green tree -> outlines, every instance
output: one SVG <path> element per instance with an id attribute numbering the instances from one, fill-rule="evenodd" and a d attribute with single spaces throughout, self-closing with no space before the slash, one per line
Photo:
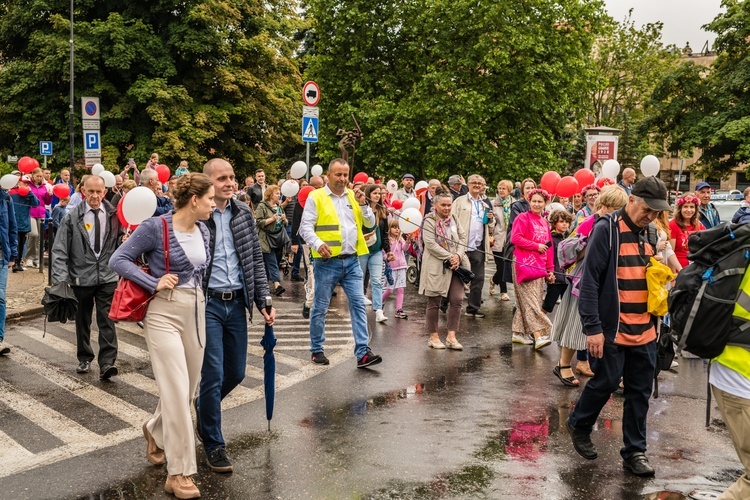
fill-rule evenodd
<path id="1" fill-rule="evenodd" d="M 165 162 L 173 166 L 181 159 L 188 159 L 195 170 L 210 156 L 222 156 L 234 161 L 241 172 L 259 167 L 274 168 L 272 154 L 298 138 L 300 76 L 293 53 L 298 44 L 293 37 L 300 21 L 295 0 L 214 0 L 179 2 L 160 0 L 75 0 L 75 64 L 76 158 L 81 157 L 80 96 L 100 97 L 103 155 L 106 166 L 123 165 L 131 155 L 143 163 L 152 151 L 159 152 Z M 58 167 L 66 165 L 70 156 L 68 135 L 69 65 L 69 1 L 57 0 L 35 1 L 9 0 L 0 4 L 0 152 L 33 154 L 40 139 L 54 140 L 57 153 L 53 163 Z"/>
<path id="2" fill-rule="evenodd" d="M 684 64 L 668 74 L 659 82 L 650 101 L 648 125 L 668 151 L 690 156 L 696 147 L 702 151 L 697 166 L 704 177 L 724 177 L 735 167 L 745 165 L 750 161 L 750 46 L 747 41 L 750 37 L 750 2 L 734 0 L 723 0 L 722 5 L 726 10 L 705 27 L 718 35 L 714 45 L 718 57 L 708 69 L 689 63 Z"/>
<path id="3" fill-rule="evenodd" d="M 620 163 L 624 166 L 637 167 L 641 158 L 650 152 L 649 136 L 642 126 L 645 117 L 644 108 L 656 84 L 663 75 L 677 66 L 679 58 L 674 48 L 665 48 L 661 42 L 662 22 L 649 23 L 638 29 L 631 17 L 632 10 L 621 23 L 611 19 L 604 35 L 597 40 L 593 53 L 596 69 L 596 84 L 590 95 L 590 104 L 587 114 L 587 126 L 607 126 L 621 129 L 618 153 Z"/>
<path id="4" fill-rule="evenodd" d="M 604 16 L 601 3 L 578 0 L 493 1 L 463 0 L 416 0 L 373 2 L 362 0 L 310 0 L 308 12 L 312 23 L 313 50 L 306 61 L 309 75 L 321 85 L 321 156 L 339 155 L 335 133 L 338 128 L 352 129 L 352 112 L 361 125 L 364 138 L 357 150 L 355 169 L 391 176 L 409 171 L 422 178 L 435 177 L 445 180 L 449 174 L 482 172 L 491 179 L 535 176 L 564 164 L 561 153 L 568 138 L 565 125 L 580 117 L 592 88 L 594 72 L 589 55 Z"/>

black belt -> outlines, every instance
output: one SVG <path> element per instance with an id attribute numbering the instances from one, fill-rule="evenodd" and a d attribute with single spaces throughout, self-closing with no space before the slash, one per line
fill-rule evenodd
<path id="1" fill-rule="evenodd" d="M 218 299 L 225 301 L 232 301 L 237 299 L 243 297 L 243 289 L 240 289 L 232 291 L 227 291 L 225 292 L 208 289 L 206 294 L 210 297 Z"/>
<path id="2" fill-rule="evenodd" d="M 336 258 L 343 260 L 353 257 L 357 256 L 357 254 L 353 253 L 349 254 L 339 254 Z"/>

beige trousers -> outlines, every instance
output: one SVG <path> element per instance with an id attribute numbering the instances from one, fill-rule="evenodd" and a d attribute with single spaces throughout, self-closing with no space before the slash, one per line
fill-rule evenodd
<path id="1" fill-rule="evenodd" d="M 712 386 L 712 391 L 723 416 L 726 425 L 728 429 L 737 454 L 745 469 L 745 473 L 723 493 L 717 498 L 721 500 L 745 500 L 750 498 L 750 400 L 735 396 Z"/>
<path id="2" fill-rule="evenodd" d="M 157 445 L 165 451 L 169 475 L 191 475 L 197 472 L 194 430 L 191 414 L 191 407 L 199 384 L 205 346 L 205 299 L 200 289 L 187 288 L 159 291 L 150 303 L 144 323 L 145 337 L 160 398 L 153 416 L 148 422 L 147 426 Z"/>

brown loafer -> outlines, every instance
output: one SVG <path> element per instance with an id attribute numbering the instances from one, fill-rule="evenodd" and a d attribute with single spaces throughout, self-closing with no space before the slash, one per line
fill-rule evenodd
<path id="1" fill-rule="evenodd" d="M 190 476 L 185 476 L 181 474 L 176 475 L 168 475 L 165 485 L 165 491 L 170 494 L 172 494 L 179 499 L 192 499 L 200 497 L 200 492 Z"/>
<path id="2" fill-rule="evenodd" d="M 153 437 L 147 428 L 147 422 L 145 422 L 142 427 L 144 436 L 147 441 L 147 448 L 146 453 L 148 461 L 155 465 L 163 465 L 165 462 L 165 451 L 157 446 Z"/>
<path id="3" fill-rule="evenodd" d="M 576 364 L 575 371 L 583 376 L 590 377 L 594 377 L 594 372 L 590 368 L 589 362 L 588 361 L 584 362 L 579 362 Z"/>

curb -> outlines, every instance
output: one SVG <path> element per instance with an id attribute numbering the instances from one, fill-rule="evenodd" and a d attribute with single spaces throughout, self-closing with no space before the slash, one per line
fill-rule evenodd
<path id="1" fill-rule="evenodd" d="M 7 314 L 6 319 L 19 319 L 25 317 L 36 315 L 40 314 L 44 312 L 44 307 L 40 305 L 40 306 L 31 307 L 23 310 Z"/>

